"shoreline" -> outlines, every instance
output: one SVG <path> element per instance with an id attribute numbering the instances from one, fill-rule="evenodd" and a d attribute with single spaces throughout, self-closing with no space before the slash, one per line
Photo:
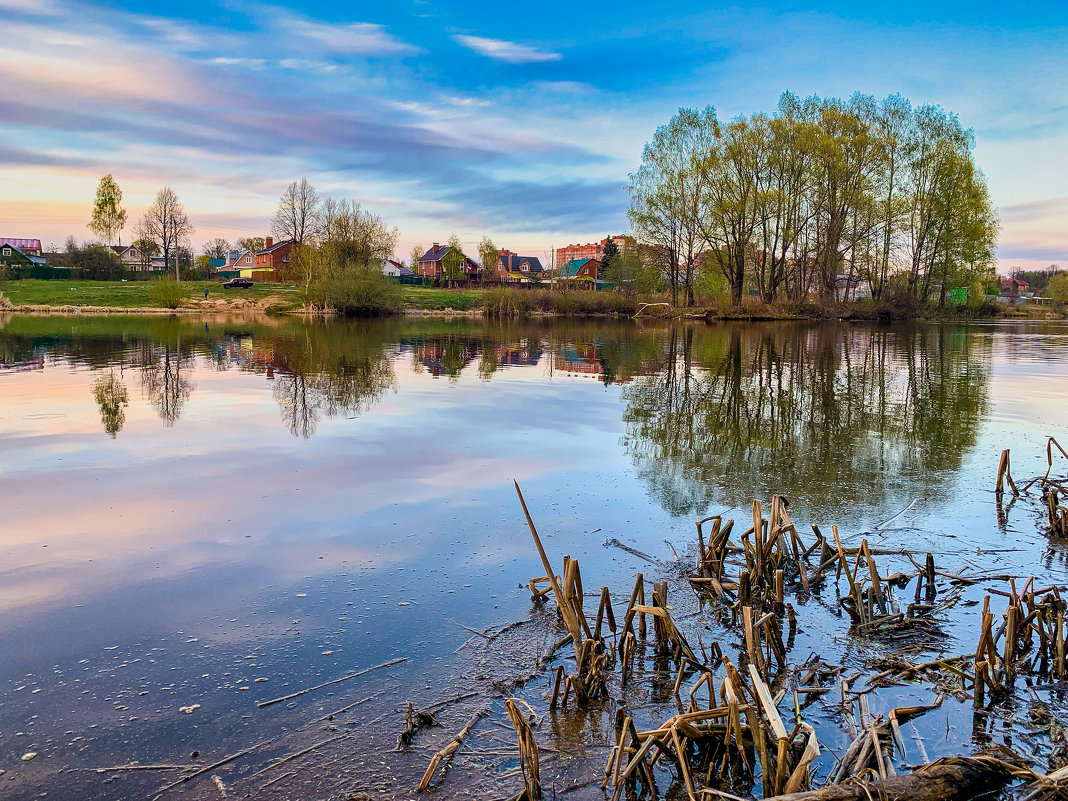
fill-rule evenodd
<path id="1" fill-rule="evenodd" d="M 1011 310 L 1002 310 L 992 315 L 961 316 L 948 314 L 918 314 L 911 316 L 890 316 L 875 314 L 862 314 L 850 309 L 822 309 L 812 313 L 766 312 L 724 312 L 718 309 L 673 309 L 667 312 L 644 314 L 566 314 L 537 310 L 514 316 L 486 315 L 481 308 L 461 309 L 422 309 L 413 307 L 403 309 L 393 316 L 421 318 L 518 319 L 522 317 L 553 317 L 579 319 L 595 319 L 721 322 L 805 322 L 836 321 L 859 322 L 970 322 L 984 320 L 1027 320 L 1052 321 L 1068 319 L 1065 314 L 1043 308 L 1044 314 L 1015 313 Z M 15 314 L 48 316 L 55 315 L 93 315 L 210 316 L 222 314 L 242 314 L 331 318 L 339 316 L 302 309 L 281 309 L 251 305 L 230 308 L 223 306 L 184 306 L 173 309 L 147 306 L 134 307 L 24 304 L 0 307 L 0 315 Z"/>

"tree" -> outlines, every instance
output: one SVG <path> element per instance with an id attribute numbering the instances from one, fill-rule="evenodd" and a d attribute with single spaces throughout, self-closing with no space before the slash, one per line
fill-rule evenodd
<path id="1" fill-rule="evenodd" d="M 67 265 L 76 272 L 78 277 L 91 280 L 115 280 L 121 278 L 124 272 L 125 265 L 113 249 L 94 243 L 71 254 Z"/>
<path id="2" fill-rule="evenodd" d="M 351 266 L 378 266 L 392 255 L 396 247 L 398 236 L 397 229 L 386 224 L 381 217 L 368 210 L 363 209 L 359 203 L 351 200 L 326 199 L 323 204 L 323 218 L 320 249 L 329 265 L 336 268 Z"/>
<path id="3" fill-rule="evenodd" d="M 900 286 L 901 299 L 920 304 L 944 303 L 950 290 L 975 284 L 992 266 L 998 223 L 984 178 L 973 159 L 974 138 L 953 115 L 931 105 L 915 109 L 897 94 L 882 101 L 859 93 L 848 100 L 782 94 L 775 114 L 753 114 L 720 126 L 711 107 L 700 112 L 682 108 L 643 150 L 641 168 L 631 177 L 629 218 L 636 236 L 670 281 L 673 302 L 692 303 L 694 265 L 718 270 L 727 282 L 732 304 L 740 305 L 747 284 L 769 302 L 781 294 L 799 302 L 815 289 L 823 300 L 846 299 L 863 279 L 878 298 L 891 286 Z"/>
<path id="4" fill-rule="evenodd" d="M 670 282 L 673 304 L 678 306 L 681 291 L 683 303 L 693 304 L 693 282 L 695 261 L 706 238 L 704 231 L 707 225 L 701 214 L 709 202 L 708 179 L 720 128 L 714 109 L 710 106 L 702 111 L 682 109 L 665 125 L 657 129 L 652 142 L 644 147 L 640 169 L 630 176 L 631 205 L 628 214 L 633 231 L 643 243 L 654 246 L 663 257 L 663 267 Z"/>
<path id="5" fill-rule="evenodd" d="M 1056 302 L 1062 304 L 1068 304 L 1068 272 L 1061 272 L 1056 274 L 1050 279 L 1046 289 L 1047 296 Z"/>
<path id="6" fill-rule="evenodd" d="M 107 246 L 111 246 L 125 225 L 127 218 L 127 213 L 121 204 L 122 198 L 122 191 L 111 175 L 108 174 L 101 178 L 97 188 L 89 229 L 102 238 Z"/>
<path id="7" fill-rule="evenodd" d="M 479 256 L 482 269 L 482 277 L 484 281 L 487 274 L 494 269 L 499 256 L 500 251 L 488 236 L 483 236 L 478 249 Z"/>
<path id="8" fill-rule="evenodd" d="M 238 250 L 243 251 L 249 251 L 254 253 L 264 249 L 265 245 L 265 237 L 245 237 L 237 240 L 236 245 Z"/>
<path id="9" fill-rule="evenodd" d="M 464 256 L 460 239 L 455 233 L 451 233 L 448 243 L 448 250 L 441 259 L 444 279 L 451 285 L 453 281 L 457 280 L 463 277 Z"/>
<path id="10" fill-rule="evenodd" d="M 409 268 L 418 274 L 418 263 L 426 251 L 426 250 L 422 245 L 417 243 L 418 244 L 413 245 L 410 254 L 410 259 Z"/>
<path id="11" fill-rule="evenodd" d="M 616 259 L 619 258 L 619 249 L 617 245 L 609 235 L 602 249 L 601 270 L 606 273 L 610 272 Z"/>
<path id="12" fill-rule="evenodd" d="M 303 285 L 306 298 L 316 282 L 334 278 L 358 283 L 363 282 L 367 270 L 381 276 L 381 263 L 391 257 L 396 247 L 398 235 L 397 229 L 386 224 L 382 218 L 351 200 L 326 198 L 322 203 L 321 224 L 318 244 L 311 242 L 297 246 L 290 257 L 290 270 Z"/>
<path id="13" fill-rule="evenodd" d="M 143 216 L 138 222 L 135 234 L 136 237 L 132 244 L 139 256 L 140 267 L 143 271 L 147 271 L 151 269 L 151 259 L 158 254 L 158 245 L 153 241 L 151 233 Z"/>
<path id="14" fill-rule="evenodd" d="M 164 269 L 168 268 L 173 256 L 176 281 L 180 279 L 177 255 L 179 248 L 195 230 L 176 193 L 169 187 L 163 187 L 157 194 L 152 204 L 146 212 L 144 218 L 145 227 L 151 239 L 158 244 L 164 260 Z"/>
<path id="15" fill-rule="evenodd" d="M 306 177 L 289 184 L 279 199 L 279 205 L 273 220 L 272 230 L 277 237 L 284 240 L 291 240 L 302 246 L 320 225 L 320 200 L 316 190 Z"/>
<path id="16" fill-rule="evenodd" d="M 232 246 L 227 240 L 220 238 L 215 238 L 203 244 L 203 252 L 208 258 L 219 259 L 225 259 L 232 250 Z"/>

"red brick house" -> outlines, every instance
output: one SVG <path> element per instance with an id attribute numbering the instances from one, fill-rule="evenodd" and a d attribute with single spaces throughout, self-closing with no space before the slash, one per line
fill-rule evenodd
<path id="1" fill-rule="evenodd" d="M 567 280 L 575 280 L 589 282 L 596 282 L 598 278 L 601 267 L 601 261 L 593 258 L 587 258 L 585 259 L 573 259 L 563 264 L 560 269 L 560 278 Z"/>
<path id="2" fill-rule="evenodd" d="M 442 260 L 451 250 L 450 246 L 434 243 L 418 261 L 418 276 L 436 279 L 445 278 L 445 270 Z M 462 259 L 461 270 L 464 279 L 479 280 L 481 276 L 481 269 L 476 262 L 461 253 Z"/>
<path id="3" fill-rule="evenodd" d="M 498 280 L 503 282 L 522 283 L 529 282 L 533 276 L 536 280 L 544 274 L 544 269 L 537 257 L 529 256 L 522 256 L 508 250 L 501 250 L 494 268 L 494 277 Z"/>
<path id="4" fill-rule="evenodd" d="M 290 255 L 296 246 L 296 240 L 287 240 L 275 243 L 272 237 L 266 237 L 264 249 L 253 254 L 253 267 L 271 269 L 279 272 L 283 271 L 288 267 Z M 246 266 L 241 264 L 242 269 Z"/>

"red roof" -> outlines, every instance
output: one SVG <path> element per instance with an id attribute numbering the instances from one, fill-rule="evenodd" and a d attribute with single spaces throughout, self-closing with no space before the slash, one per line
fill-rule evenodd
<path id="1" fill-rule="evenodd" d="M 41 241 L 37 239 L 7 238 L 0 237 L 0 245 L 7 245 L 17 247 L 21 249 L 42 251 Z"/>

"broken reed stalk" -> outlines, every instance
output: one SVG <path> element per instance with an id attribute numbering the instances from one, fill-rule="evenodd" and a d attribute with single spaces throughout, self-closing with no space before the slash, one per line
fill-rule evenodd
<path id="1" fill-rule="evenodd" d="M 531 724 L 521 712 L 518 705 L 523 704 L 533 717 L 535 712 L 524 701 L 508 697 L 505 701 L 506 710 L 516 732 L 520 766 L 524 777 L 525 787 L 523 791 L 517 798 L 532 801 L 542 798 L 542 787 L 540 777 L 539 752 Z"/>
<path id="2" fill-rule="evenodd" d="M 1020 493 L 1011 475 L 1010 454 L 1010 449 L 1004 449 L 1001 454 L 997 475 L 995 493 L 998 498 L 1002 497 L 1004 492 L 1004 485 L 1007 479 L 1009 486 L 1012 490 L 1014 497 L 1018 497 Z"/>
<path id="3" fill-rule="evenodd" d="M 452 757 L 459 748 L 464 739 L 477 724 L 481 718 L 488 714 L 488 710 L 482 709 L 475 713 L 467 723 L 450 742 L 433 756 L 417 788 L 418 793 L 427 789 L 441 763 L 445 762 L 445 772 L 447 772 Z"/>
<path id="4" fill-rule="evenodd" d="M 551 586 L 557 602 L 558 607 L 572 639 L 575 650 L 576 660 L 583 639 L 580 626 L 571 606 L 567 601 L 542 544 L 518 483 L 514 481 L 515 488 L 521 504 L 529 529 L 546 572 L 546 576 Z"/>

